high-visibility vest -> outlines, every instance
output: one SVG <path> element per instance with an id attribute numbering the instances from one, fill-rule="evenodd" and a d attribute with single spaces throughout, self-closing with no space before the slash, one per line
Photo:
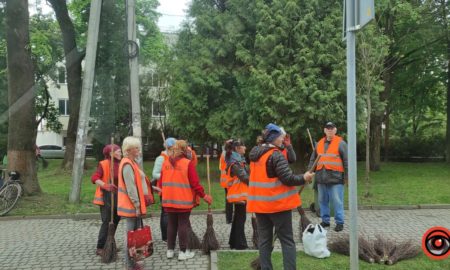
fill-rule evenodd
<path id="1" fill-rule="evenodd" d="M 339 145 L 342 140 L 342 138 L 338 136 L 335 136 L 330 143 L 325 153 L 325 143 L 326 137 L 321 139 L 317 145 L 316 151 L 318 155 L 321 155 L 320 159 L 319 159 L 317 167 L 317 171 L 323 168 L 335 171 L 344 172 L 343 162 L 340 156 L 339 151 Z"/>
<path id="2" fill-rule="evenodd" d="M 301 205 L 301 200 L 295 187 L 290 187 L 283 184 L 277 177 L 269 178 L 267 174 L 267 170 L 266 166 L 268 158 L 271 156 L 276 149 L 271 149 L 261 156 L 258 161 L 250 163 L 250 173 L 247 202 L 247 212 L 258 213 L 273 213 L 291 210 Z"/>
<path id="3" fill-rule="evenodd" d="M 174 166 L 170 161 L 164 161 L 162 169 L 162 206 L 167 207 L 181 209 L 192 209 L 195 205 L 195 199 L 194 192 L 191 187 L 188 177 L 188 166 L 191 161 L 186 158 L 182 158 L 177 161 Z"/>
<path id="4" fill-rule="evenodd" d="M 100 164 L 103 171 L 102 181 L 106 184 L 109 184 L 110 182 L 110 160 L 105 160 L 107 159 L 100 161 L 99 165 Z M 97 205 L 104 205 L 104 200 L 103 191 L 100 186 L 97 185 L 94 197 L 93 203 Z"/>
<path id="5" fill-rule="evenodd" d="M 226 200 L 230 203 L 243 202 L 247 200 L 248 192 L 248 185 L 240 181 L 240 179 L 236 176 L 231 177 L 231 168 L 234 164 L 230 165 L 227 171 L 228 180 L 227 183 L 228 188 Z M 241 164 L 235 163 L 239 166 L 243 166 Z"/>
<path id="6" fill-rule="evenodd" d="M 222 154 L 220 157 L 219 163 L 220 177 L 220 184 L 222 188 L 227 188 L 227 186 L 228 178 L 226 169 L 225 154 Z"/>
<path id="7" fill-rule="evenodd" d="M 128 164 L 132 167 L 134 173 L 134 177 L 135 183 L 138 193 L 140 204 L 140 211 L 141 215 L 146 214 L 146 208 L 144 195 L 141 176 L 139 167 L 137 163 L 130 159 L 124 156 L 121 161 L 119 166 L 118 197 L 118 203 L 117 212 L 119 216 L 126 217 L 136 217 L 136 209 L 134 205 L 128 195 L 127 188 L 124 181 L 123 176 L 123 167 Z"/>
<path id="8" fill-rule="evenodd" d="M 162 151 L 160 155 L 162 156 L 164 160 L 163 159 L 163 163 L 169 160 L 169 158 L 168 154 L 164 151 Z M 160 185 L 159 184 L 159 181 L 161 181 L 161 179 L 157 179 L 156 182 L 157 183 L 156 186 Z M 161 195 L 161 192 L 158 192 L 158 195 Z"/>
<path id="9" fill-rule="evenodd" d="M 286 148 L 284 148 L 281 152 L 286 159 L 287 161 L 288 159 L 288 153 Z"/>

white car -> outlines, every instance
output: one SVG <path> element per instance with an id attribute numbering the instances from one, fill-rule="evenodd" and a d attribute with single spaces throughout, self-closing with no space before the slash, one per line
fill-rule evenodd
<path id="1" fill-rule="evenodd" d="M 39 146 L 41 156 L 44 158 L 55 159 L 60 158 L 64 158 L 65 152 L 65 147 L 54 145 L 41 145 L 43 146 Z"/>

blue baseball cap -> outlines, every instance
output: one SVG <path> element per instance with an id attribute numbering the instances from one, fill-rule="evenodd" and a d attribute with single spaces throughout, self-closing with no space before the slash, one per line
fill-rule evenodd
<path id="1" fill-rule="evenodd" d="M 176 139 L 171 137 L 170 137 L 166 139 L 165 144 L 166 147 L 171 147 L 175 145 L 176 141 Z"/>

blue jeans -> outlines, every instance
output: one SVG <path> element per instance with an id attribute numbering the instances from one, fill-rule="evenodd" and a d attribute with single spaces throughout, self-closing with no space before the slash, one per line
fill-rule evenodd
<path id="1" fill-rule="evenodd" d="M 336 224 L 344 224 L 344 184 L 318 184 L 318 191 L 319 199 L 320 211 L 322 222 L 330 224 L 330 201 L 334 208 L 335 220 Z"/>

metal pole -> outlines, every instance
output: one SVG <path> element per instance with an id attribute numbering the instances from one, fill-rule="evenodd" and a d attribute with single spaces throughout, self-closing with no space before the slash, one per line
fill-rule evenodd
<path id="1" fill-rule="evenodd" d="M 129 57 L 130 77 L 130 92 L 131 98 L 132 120 L 132 126 L 133 136 L 138 137 L 142 143 L 140 106 L 139 91 L 138 66 L 138 58 L 136 54 L 136 57 Z M 127 0 L 127 32 L 128 40 L 136 44 L 136 28 L 135 5 L 135 0 Z M 129 46 L 129 53 L 132 54 L 133 46 Z M 137 46 L 135 49 L 138 50 Z"/>
<path id="2" fill-rule="evenodd" d="M 346 0 L 346 22 L 347 66 L 347 119 L 348 141 L 348 160 L 349 194 L 349 202 L 350 222 L 349 226 L 350 234 L 350 270 L 359 270 L 358 245 L 358 226 L 357 219 L 358 215 L 357 200 L 357 185 L 356 140 L 356 81 L 355 77 L 356 71 L 355 48 L 356 40 L 356 33 L 353 28 L 355 27 L 355 0 Z"/>
<path id="3" fill-rule="evenodd" d="M 78 128 L 77 132 L 73 167 L 72 174 L 72 185 L 69 197 L 69 201 L 73 203 L 78 203 L 80 200 L 80 193 L 84 166 L 85 150 L 85 145 L 90 112 L 93 85 L 95 69 L 97 47 L 101 8 L 102 0 L 92 0 L 90 9 L 86 55 L 85 69 L 81 95 Z"/>

